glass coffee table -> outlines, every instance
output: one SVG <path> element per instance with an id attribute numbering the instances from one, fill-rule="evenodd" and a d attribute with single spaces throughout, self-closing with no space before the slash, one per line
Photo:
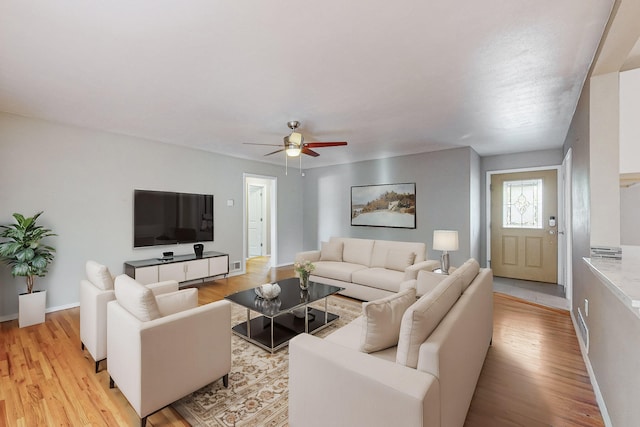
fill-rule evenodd
<path id="1" fill-rule="evenodd" d="M 246 308 L 248 320 L 232 327 L 233 333 L 272 353 L 287 345 L 290 339 L 304 332 L 313 334 L 326 327 L 338 319 L 338 315 L 327 312 L 327 297 L 345 289 L 343 288 L 309 281 L 309 288 L 304 291 L 300 289 L 298 277 L 276 281 L 281 289 L 280 295 L 274 299 L 269 300 L 258 297 L 253 288 L 226 296 L 225 299 Z M 324 298 L 324 310 L 308 307 L 311 303 L 322 300 Z M 251 310 L 262 315 L 251 319 L 250 317 Z"/>

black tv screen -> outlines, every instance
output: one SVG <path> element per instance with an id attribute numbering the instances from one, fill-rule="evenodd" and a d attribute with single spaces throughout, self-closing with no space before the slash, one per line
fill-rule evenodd
<path id="1" fill-rule="evenodd" d="M 134 190 L 134 248 L 142 247 L 211 241 L 214 239 L 213 215 L 213 195 L 141 190 Z"/>

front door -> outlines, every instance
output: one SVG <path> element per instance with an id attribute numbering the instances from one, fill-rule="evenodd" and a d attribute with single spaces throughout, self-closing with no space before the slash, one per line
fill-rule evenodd
<path id="1" fill-rule="evenodd" d="M 495 276 L 551 283 L 557 283 L 558 268 L 557 213 L 557 170 L 546 170 L 492 175 L 491 182 L 491 266 Z"/>

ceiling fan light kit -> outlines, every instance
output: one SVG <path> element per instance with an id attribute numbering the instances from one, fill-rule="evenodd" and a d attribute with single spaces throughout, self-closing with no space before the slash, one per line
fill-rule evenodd
<path id="1" fill-rule="evenodd" d="M 267 156 L 284 151 L 285 153 L 285 167 L 287 167 L 287 161 L 289 157 L 301 157 L 300 154 L 305 154 L 314 157 L 318 157 L 320 154 L 310 149 L 313 148 L 317 148 L 339 146 L 343 146 L 347 145 L 347 142 L 315 142 L 305 143 L 303 135 L 295 130 L 300 126 L 300 121 L 293 120 L 286 123 L 287 125 L 292 131 L 291 133 L 283 138 L 283 145 L 246 143 L 244 144 L 255 145 L 261 145 L 276 146 L 283 147 L 278 150 L 269 153 L 264 156 Z"/>

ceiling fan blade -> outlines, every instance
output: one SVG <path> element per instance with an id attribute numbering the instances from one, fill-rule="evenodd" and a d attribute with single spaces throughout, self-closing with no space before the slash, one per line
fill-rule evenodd
<path id="1" fill-rule="evenodd" d="M 267 156 L 278 153 L 284 151 L 284 148 L 277 150 L 267 154 L 264 155 Z"/>
<path id="2" fill-rule="evenodd" d="M 347 145 L 347 142 L 311 142 L 307 143 L 304 143 L 304 146 L 307 147 L 313 148 L 326 147 L 339 146 L 343 146 Z"/>
<path id="3" fill-rule="evenodd" d="M 250 145 L 267 146 L 282 146 L 282 144 L 270 144 L 252 143 L 242 143 L 245 145 Z"/>
<path id="4" fill-rule="evenodd" d="M 307 147 L 303 147 L 301 150 L 302 153 L 315 157 L 318 157 L 319 155 L 320 154 L 312 150 Z"/>

